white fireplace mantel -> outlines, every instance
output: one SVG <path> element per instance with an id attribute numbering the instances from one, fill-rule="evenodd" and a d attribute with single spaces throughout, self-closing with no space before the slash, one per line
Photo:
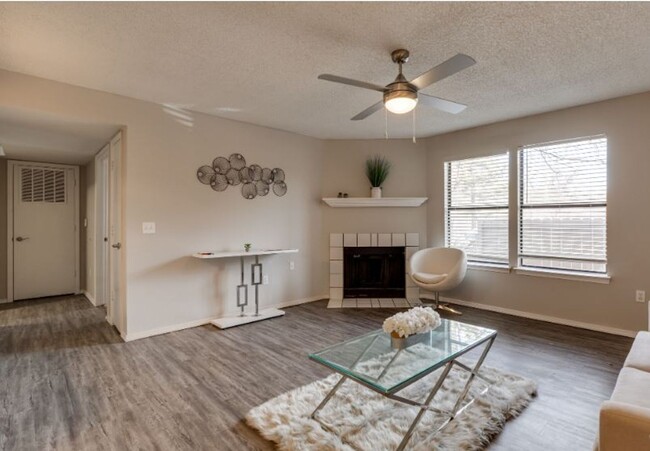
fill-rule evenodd
<path id="1" fill-rule="evenodd" d="M 373 207 L 418 207 L 424 204 L 429 199 L 426 197 L 395 197 L 375 198 L 353 197 L 349 197 L 347 198 L 323 198 L 322 200 L 329 206 L 334 208 Z"/>

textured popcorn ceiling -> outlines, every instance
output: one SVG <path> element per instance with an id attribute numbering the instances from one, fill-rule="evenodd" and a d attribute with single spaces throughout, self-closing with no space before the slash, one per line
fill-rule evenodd
<path id="1" fill-rule="evenodd" d="M 397 73 L 389 51 L 403 46 L 411 51 L 411 59 L 404 71 L 409 79 L 461 51 L 478 60 L 474 67 L 428 88 L 424 92 L 468 104 L 468 110 L 456 116 L 417 107 L 418 136 L 425 136 L 650 90 L 650 3 L 197 3 L 0 3 L 0 67 L 40 77 L 321 138 L 383 138 L 384 112 L 355 123 L 348 119 L 380 98 L 381 94 L 318 80 L 316 75 L 326 72 L 386 85 Z M 390 115 L 388 128 L 392 137 L 411 136 L 411 119 Z"/>

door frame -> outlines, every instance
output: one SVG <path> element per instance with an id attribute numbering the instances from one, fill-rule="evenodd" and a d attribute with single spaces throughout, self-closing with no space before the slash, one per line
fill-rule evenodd
<path id="1" fill-rule="evenodd" d="M 80 218 L 80 197 L 79 174 L 79 166 L 72 165 L 14 160 L 7 161 L 7 302 L 14 302 L 14 245 L 13 241 L 14 231 L 14 177 L 15 167 L 19 166 L 52 168 L 65 169 L 72 169 L 74 181 L 74 217 L 75 239 L 75 294 L 80 294 L 80 228 L 79 224 Z"/>
<path id="2" fill-rule="evenodd" d="M 94 228 L 91 232 L 94 236 L 94 250 L 93 254 L 94 262 L 94 296 L 97 306 L 102 305 L 108 306 L 110 299 L 110 294 L 108 291 L 110 280 L 110 271 L 109 256 L 110 250 L 103 252 L 99 250 L 105 247 L 104 240 L 104 236 L 108 237 L 109 230 L 106 230 L 106 235 L 101 233 L 104 224 L 100 224 L 100 219 L 108 225 L 106 229 L 110 228 L 109 204 L 110 200 L 110 143 L 107 143 L 96 155 L 94 159 L 95 181 L 94 219 L 93 224 Z M 106 174 L 102 170 L 102 160 L 106 160 Z M 105 203 L 105 212 L 100 212 L 100 206 Z M 104 290 L 100 294 L 100 285 Z M 107 320 L 110 322 L 107 313 Z"/>
<path id="3" fill-rule="evenodd" d="M 107 303 L 107 321 L 118 329 L 123 339 L 125 339 L 127 332 L 126 294 L 126 261 L 125 194 L 124 171 L 125 161 L 125 128 L 114 135 L 110 141 L 109 166 L 109 242 L 110 246 L 109 251 L 109 303 Z M 115 242 L 115 226 L 117 226 L 119 234 L 118 238 L 121 245 L 120 250 L 113 250 L 112 246 Z M 113 290 L 117 284 L 117 291 Z"/>

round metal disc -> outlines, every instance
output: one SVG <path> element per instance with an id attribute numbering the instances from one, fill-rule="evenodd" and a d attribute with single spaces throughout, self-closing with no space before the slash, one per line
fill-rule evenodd
<path id="1" fill-rule="evenodd" d="M 216 191 L 224 191 L 228 186 L 228 182 L 225 175 L 221 174 L 215 174 L 212 179 L 210 183 L 211 188 Z"/>
<path id="2" fill-rule="evenodd" d="M 274 182 L 273 187 L 273 191 L 277 196 L 281 197 L 285 195 L 287 191 L 287 186 L 285 182 L 281 181 L 277 182 Z"/>
<path id="3" fill-rule="evenodd" d="M 260 196 L 265 196 L 269 193 L 270 189 L 268 184 L 263 181 L 259 180 L 260 181 L 255 181 L 254 183 L 257 189 L 257 195 Z"/>
<path id="4" fill-rule="evenodd" d="M 262 176 L 262 171 L 263 171 L 262 167 L 256 164 L 253 164 L 249 166 L 249 167 L 252 172 L 252 177 L 254 181 L 258 181 L 261 180 Z"/>
<path id="5" fill-rule="evenodd" d="M 268 184 L 272 183 L 274 179 L 272 170 L 268 168 L 263 168 L 261 178 L 262 181 Z"/>
<path id="6" fill-rule="evenodd" d="M 229 185 L 235 186 L 240 184 L 241 182 L 239 170 L 232 168 L 226 172 L 225 176 Z"/>
<path id="7" fill-rule="evenodd" d="M 285 174 L 283 170 L 279 168 L 275 168 L 272 170 L 273 174 L 273 181 L 276 182 L 283 182 L 285 179 Z"/>
<path id="8" fill-rule="evenodd" d="M 200 167 L 197 171 L 197 177 L 200 182 L 204 184 L 210 184 L 210 183 L 212 179 L 215 174 L 215 170 L 211 167 L 206 165 Z"/>
<path id="9" fill-rule="evenodd" d="M 242 154 L 236 153 L 230 155 L 229 160 L 230 166 L 235 169 L 239 170 L 245 167 L 246 165 L 246 161 Z"/>
<path id="10" fill-rule="evenodd" d="M 249 182 L 253 181 L 253 172 L 249 167 L 245 167 L 239 170 L 240 180 L 243 182 Z"/>
<path id="11" fill-rule="evenodd" d="M 242 192 L 242 196 L 247 199 L 254 199 L 257 195 L 257 189 L 254 183 L 250 182 L 246 183 L 243 183 L 241 191 Z"/>
<path id="12" fill-rule="evenodd" d="M 213 160 L 213 167 L 216 173 L 221 174 L 225 174 L 230 168 L 230 164 L 228 160 L 224 157 L 218 157 Z"/>

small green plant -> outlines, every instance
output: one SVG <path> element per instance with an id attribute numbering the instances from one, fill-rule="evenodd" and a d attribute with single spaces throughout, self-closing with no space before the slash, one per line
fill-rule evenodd
<path id="1" fill-rule="evenodd" d="M 366 160 L 366 175 L 371 184 L 372 187 L 381 187 L 383 183 L 386 179 L 390 173 L 391 163 L 385 158 L 377 155 Z"/>
<path id="2" fill-rule="evenodd" d="M 248 252 L 249 252 L 251 248 L 251 244 L 249 243 L 245 243 L 244 246 L 245 251 Z"/>

